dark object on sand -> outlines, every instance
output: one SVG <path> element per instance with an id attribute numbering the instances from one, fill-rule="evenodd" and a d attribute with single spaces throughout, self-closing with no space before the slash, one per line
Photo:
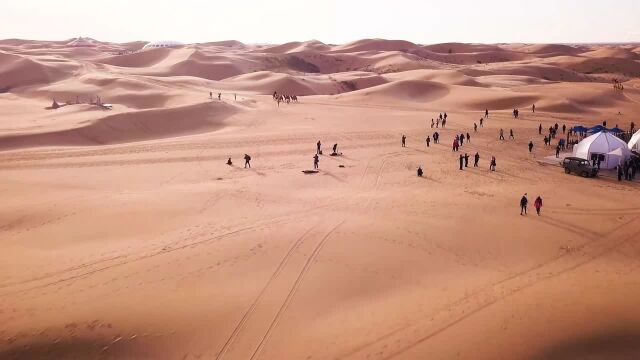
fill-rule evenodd
<path id="1" fill-rule="evenodd" d="M 319 172 L 318 170 L 303 170 L 302 172 L 305 174 L 315 174 Z"/>
<path id="2" fill-rule="evenodd" d="M 342 156 L 342 155 L 341 151 L 340 153 L 334 153 L 336 152 L 332 153 L 329 155 L 334 157 L 337 156 Z"/>
<path id="3" fill-rule="evenodd" d="M 343 165 L 339 165 L 339 168 L 345 168 L 345 166 Z"/>

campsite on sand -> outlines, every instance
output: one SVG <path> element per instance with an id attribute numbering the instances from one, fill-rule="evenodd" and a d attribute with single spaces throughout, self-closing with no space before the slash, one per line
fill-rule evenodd
<path id="1" fill-rule="evenodd" d="M 255 46 L 235 41 L 196 44 L 135 42 L 118 45 L 85 38 L 58 42 L 0 39 L 0 359 L 573 359 L 637 359 L 640 352 L 640 177 L 618 181 L 616 166 L 633 166 L 635 147 L 625 148 L 640 124 L 640 48 L 632 45 L 416 44 L 405 41 L 367 39 L 337 46 L 314 41 Z M 585 177 L 563 171 L 561 160 L 583 154 L 590 165 L 596 148 L 603 157 L 599 176 Z M 590 139 L 575 154 L 570 140 Z M 528 202 L 526 216 L 520 207 L 524 193 Z M 568 131 L 579 126 L 588 130 L 568 136 Z M 551 127 L 558 133 L 545 145 Z M 560 139 L 569 140 L 556 155 Z"/>

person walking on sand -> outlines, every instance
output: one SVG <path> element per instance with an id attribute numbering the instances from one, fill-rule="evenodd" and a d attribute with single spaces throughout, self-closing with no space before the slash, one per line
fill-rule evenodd
<path id="1" fill-rule="evenodd" d="M 431 128 L 434 128 L 435 123 L 433 118 L 432 117 L 431 124 Z"/>
<path id="2" fill-rule="evenodd" d="M 526 215 L 527 213 L 527 207 L 528 203 L 527 194 L 525 193 L 521 199 L 520 202 L 521 214 L 519 215 Z"/>
<path id="3" fill-rule="evenodd" d="M 534 103 L 532 106 L 532 112 L 535 113 L 535 112 L 536 107 Z"/>
<path id="4" fill-rule="evenodd" d="M 448 116 L 446 112 L 445 111 L 443 119 L 446 121 Z"/>
<path id="5" fill-rule="evenodd" d="M 501 140 L 505 140 L 504 136 L 504 132 L 503 129 L 500 129 L 499 135 L 500 133 L 499 138 Z"/>
<path id="6" fill-rule="evenodd" d="M 319 139 L 316 145 L 317 145 L 317 154 L 321 154 L 322 153 L 321 148 L 321 142 Z"/>
<path id="7" fill-rule="evenodd" d="M 401 139 L 403 149 L 405 146 L 406 148 L 406 137 L 403 133 L 402 137 L 402 141 Z"/>
<path id="8" fill-rule="evenodd" d="M 465 139 L 464 134 L 459 134 L 461 135 L 456 137 L 459 139 L 459 142 L 461 146 L 464 145 L 464 141 Z"/>
<path id="9" fill-rule="evenodd" d="M 541 214 L 541 209 L 543 205 L 542 199 L 539 195 L 535 200 L 534 202 L 534 206 L 536 210 L 538 216 L 542 215 Z"/>
<path id="10" fill-rule="evenodd" d="M 484 127 L 483 126 L 484 119 L 482 118 L 480 118 L 479 123 L 480 123 L 480 127 Z"/>
<path id="11" fill-rule="evenodd" d="M 210 92 L 210 98 L 212 101 L 213 97 L 213 92 Z"/>
<path id="12" fill-rule="evenodd" d="M 528 145 L 529 153 L 531 153 L 533 149 L 534 145 L 532 141 L 530 141 Z"/>
<path id="13" fill-rule="evenodd" d="M 338 144 L 337 143 L 333 145 L 333 154 L 337 154 L 337 148 Z"/>
<path id="14" fill-rule="evenodd" d="M 440 120 L 438 119 L 436 119 L 436 128 L 439 128 Z"/>
<path id="15" fill-rule="evenodd" d="M 474 132 L 477 132 L 478 126 L 477 127 L 477 123 L 474 122 Z"/>
<path id="16" fill-rule="evenodd" d="M 319 155 L 317 154 L 315 154 L 313 158 L 314 160 L 314 170 L 318 170 L 319 166 Z"/>
<path id="17" fill-rule="evenodd" d="M 566 132 L 566 124 L 563 124 L 562 129 L 563 134 L 567 133 Z"/>
<path id="18" fill-rule="evenodd" d="M 221 100 L 221 93 L 218 93 L 218 100 Z"/>
<path id="19" fill-rule="evenodd" d="M 437 132 L 436 131 L 433 135 L 434 142 L 435 144 L 439 144 L 439 133 Z"/>
<path id="20" fill-rule="evenodd" d="M 245 163 L 244 167 L 246 168 L 248 168 L 246 167 L 251 168 L 250 161 L 251 161 L 251 157 L 247 154 L 245 154 L 244 157 Z"/>
<path id="21" fill-rule="evenodd" d="M 561 149 L 559 143 L 556 147 L 556 158 L 559 158 L 560 152 Z"/>
<path id="22" fill-rule="evenodd" d="M 447 127 L 446 126 L 446 124 L 447 120 L 445 119 L 444 118 L 441 122 L 443 128 Z"/>
<path id="23" fill-rule="evenodd" d="M 485 111 L 485 118 L 488 118 L 489 116 L 489 112 L 487 108 Z"/>
<path id="24" fill-rule="evenodd" d="M 510 139 L 516 140 L 515 139 L 513 129 L 510 129 Z"/>
<path id="25" fill-rule="evenodd" d="M 431 138 L 428 136 L 427 135 L 426 141 L 427 147 L 430 147 Z"/>
<path id="26" fill-rule="evenodd" d="M 470 135 L 467 131 L 466 135 L 467 143 L 470 143 L 470 139 L 471 139 Z"/>
<path id="27" fill-rule="evenodd" d="M 476 152 L 476 154 L 474 156 L 474 167 L 479 167 L 479 164 L 480 156 L 478 152 Z"/>
<path id="28" fill-rule="evenodd" d="M 237 101 L 237 95 L 238 94 L 234 93 L 234 101 Z"/>
<path id="29" fill-rule="evenodd" d="M 469 159 L 469 155 L 466 153 L 465 152 L 464 158 L 465 168 L 468 167 Z"/>
<path id="30" fill-rule="evenodd" d="M 539 130 L 539 134 L 542 134 L 542 124 L 540 124 L 538 130 Z"/>
<path id="31" fill-rule="evenodd" d="M 464 158 L 465 157 L 461 154 L 460 153 L 459 160 L 459 170 L 463 170 Z"/>
<path id="32" fill-rule="evenodd" d="M 490 170 L 495 172 L 496 170 L 496 165 L 497 165 L 495 156 L 492 156 L 492 158 L 490 164 Z"/>

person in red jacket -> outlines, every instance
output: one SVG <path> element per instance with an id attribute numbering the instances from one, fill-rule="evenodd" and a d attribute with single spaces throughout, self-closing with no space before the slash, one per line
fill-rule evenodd
<path id="1" fill-rule="evenodd" d="M 540 216 L 541 208 L 543 204 L 542 198 L 539 196 L 535 199 L 534 206 L 536 210 L 538 216 Z"/>

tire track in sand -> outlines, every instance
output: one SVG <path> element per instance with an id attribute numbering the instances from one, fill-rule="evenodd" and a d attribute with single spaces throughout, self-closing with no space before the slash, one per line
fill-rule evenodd
<path id="1" fill-rule="evenodd" d="M 640 237 L 639 227 L 628 226 L 640 220 L 640 217 L 635 217 L 613 231 L 608 236 L 592 240 L 577 248 L 579 253 L 566 252 L 531 268 L 509 276 L 499 281 L 484 287 L 444 306 L 432 313 L 423 315 L 418 320 L 401 326 L 344 354 L 335 357 L 334 359 L 359 358 L 367 358 L 372 355 L 377 355 L 379 359 L 387 360 L 399 356 L 457 325 L 474 315 L 507 298 L 534 286 L 582 267 L 632 241 L 638 241 Z M 441 316 L 446 318 L 441 319 L 441 325 L 431 329 L 427 323 Z M 416 338 L 408 335 L 419 332 L 425 334 Z M 447 318 L 448 314 L 454 312 L 459 313 L 451 318 Z M 390 350 L 392 344 L 399 344 L 397 349 Z M 634 229 L 630 232 L 617 233 L 630 229 Z"/>

